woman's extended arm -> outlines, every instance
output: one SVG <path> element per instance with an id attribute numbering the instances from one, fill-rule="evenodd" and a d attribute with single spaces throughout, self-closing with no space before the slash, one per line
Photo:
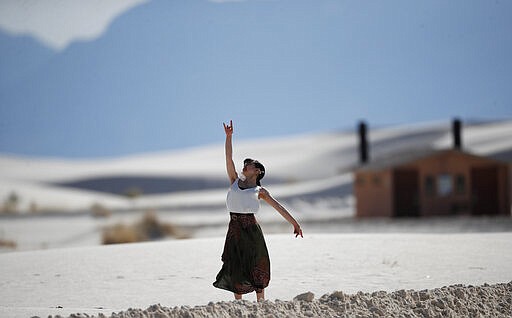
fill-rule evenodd
<path id="1" fill-rule="evenodd" d="M 234 163 L 232 157 L 232 144 L 233 124 L 231 120 L 229 126 L 224 123 L 223 123 L 226 136 L 225 147 L 226 165 L 227 173 L 230 180 L 230 184 L 231 184 L 237 179 L 238 175 L 236 171 Z"/>
<path id="2" fill-rule="evenodd" d="M 295 233 L 297 238 L 300 235 L 302 238 L 303 236 L 302 230 L 299 224 L 293 217 L 278 201 L 274 199 L 266 189 L 262 188 L 261 187 L 259 194 L 259 198 L 260 198 L 264 200 L 281 214 L 294 228 L 294 235 Z"/>

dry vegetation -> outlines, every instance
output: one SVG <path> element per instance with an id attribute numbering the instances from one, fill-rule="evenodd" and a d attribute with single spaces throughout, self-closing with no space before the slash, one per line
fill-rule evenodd
<path id="1" fill-rule="evenodd" d="M 94 217 L 100 217 L 107 218 L 111 216 L 112 215 L 112 211 L 104 206 L 98 203 L 93 203 L 90 209 L 91 211 L 91 215 Z"/>
<path id="2" fill-rule="evenodd" d="M 17 243 L 13 241 L 4 239 L 0 239 L 0 248 L 12 249 L 16 249 L 17 247 Z"/>
<path id="3" fill-rule="evenodd" d="M 162 239 L 166 237 L 172 237 L 178 239 L 183 239 L 188 238 L 191 236 L 173 224 L 161 222 L 154 211 L 147 211 L 141 220 L 131 225 L 120 223 L 110 227 L 105 228 L 103 231 L 102 240 L 103 244 L 111 244 L 130 243 L 148 241 Z"/>
<path id="4" fill-rule="evenodd" d="M 16 192 L 12 191 L 7 197 L 5 197 L 2 205 L 0 209 L 2 213 L 17 213 L 18 209 L 18 205 L 20 201 L 20 199 Z"/>

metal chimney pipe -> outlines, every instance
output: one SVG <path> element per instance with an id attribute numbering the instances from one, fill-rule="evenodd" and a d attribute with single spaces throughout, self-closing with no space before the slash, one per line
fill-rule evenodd
<path id="1" fill-rule="evenodd" d="M 359 136 L 359 153 L 360 163 L 363 164 L 367 163 L 369 160 L 368 142 L 367 139 L 367 127 L 366 122 L 362 121 L 359 124 L 358 128 Z"/>
<path id="2" fill-rule="evenodd" d="M 460 150 L 461 148 L 462 150 L 462 139 L 461 130 L 462 124 L 460 119 L 457 118 L 453 120 L 452 124 L 453 144 L 454 149 Z"/>

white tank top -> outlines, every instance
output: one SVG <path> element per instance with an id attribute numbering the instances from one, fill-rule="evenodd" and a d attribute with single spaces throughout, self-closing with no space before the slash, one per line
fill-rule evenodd
<path id="1" fill-rule="evenodd" d="M 233 183 L 230 188 L 227 194 L 227 198 L 226 203 L 228 212 L 243 213 L 247 214 L 252 213 L 257 213 L 260 207 L 260 203 L 258 198 L 260 186 L 244 189 L 240 189 L 238 184 L 239 178 L 237 178 Z"/>

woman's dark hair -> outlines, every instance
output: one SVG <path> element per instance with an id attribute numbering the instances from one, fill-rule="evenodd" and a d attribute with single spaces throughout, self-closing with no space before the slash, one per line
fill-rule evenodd
<path id="1" fill-rule="evenodd" d="M 265 168 L 259 161 L 252 159 L 248 158 L 244 160 L 244 166 L 248 164 L 254 164 L 255 168 L 259 169 L 260 171 L 260 173 L 257 178 L 256 182 L 258 186 L 261 186 L 260 180 L 265 176 Z"/>

